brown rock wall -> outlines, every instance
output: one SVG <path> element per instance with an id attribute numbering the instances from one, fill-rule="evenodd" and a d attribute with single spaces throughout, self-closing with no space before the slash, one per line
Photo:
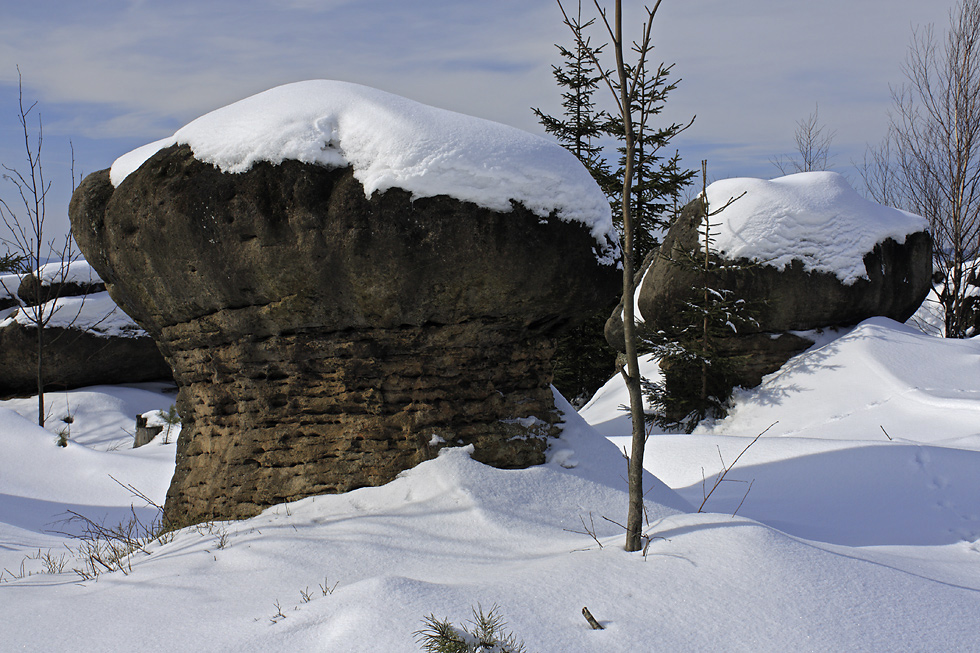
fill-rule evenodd
<path id="1" fill-rule="evenodd" d="M 67 389 L 104 384 L 134 383 L 157 380 L 169 380 L 172 372 L 151 338 L 145 337 L 106 337 L 74 328 L 46 327 L 44 331 L 42 370 L 46 390 Z M 0 329 L 0 397 L 36 394 L 37 329 L 14 322 Z"/>
<path id="2" fill-rule="evenodd" d="M 270 505 L 311 495 L 386 483 L 403 470 L 433 456 L 442 445 L 433 441 L 435 435 L 454 447 L 473 443 L 477 460 L 502 467 L 522 467 L 543 462 L 545 441 L 557 420 L 548 383 L 553 344 L 550 338 L 527 338 L 491 324 L 474 322 L 463 325 L 410 327 L 400 329 L 348 330 L 326 339 L 316 332 L 243 339 L 222 346 L 182 349 L 172 357 L 179 384 L 178 409 L 185 420 L 177 451 L 177 469 L 166 506 L 171 517 L 192 523 L 213 517 L 232 518 L 249 516 Z M 539 418 L 530 429 L 505 416 Z"/>
<path id="3" fill-rule="evenodd" d="M 259 163 L 246 173 L 231 175 L 194 159 L 188 147 L 174 147 L 159 151 L 113 191 L 106 170 L 87 177 L 73 196 L 70 211 L 77 242 L 117 303 L 154 337 L 174 371 L 179 390 L 177 406 L 183 419 L 176 468 L 164 510 L 171 524 L 189 524 L 213 518 L 244 518 L 278 502 L 388 482 L 400 472 L 435 454 L 434 435 L 454 446 L 473 444 L 476 459 L 501 467 L 523 467 L 541 462 L 556 419 L 550 384 L 554 336 L 605 302 L 618 290 L 619 271 L 596 263 L 597 244 L 585 226 L 533 214 L 517 204 L 503 214 L 444 196 L 416 199 L 398 188 L 367 197 L 350 169 L 331 169 L 289 161 L 277 166 Z"/>

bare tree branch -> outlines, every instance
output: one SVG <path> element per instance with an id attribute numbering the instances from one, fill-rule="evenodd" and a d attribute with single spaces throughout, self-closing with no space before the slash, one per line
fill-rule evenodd
<path id="1" fill-rule="evenodd" d="M 860 170 L 871 198 L 927 217 L 934 240 L 933 265 L 941 279 L 936 290 L 945 315 L 944 336 L 963 337 L 972 334 L 980 322 L 980 309 L 971 289 L 980 269 L 980 80 L 980 0 L 962 0 L 950 14 L 950 29 L 942 40 L 931 26 L 914 30 L 903 70 L 907 84 L 892 90 L 893 104 L 889 132 L 882 145 L 868 150 Z"/>
<path id="2" fill-rule="evenodd" d="M 819 122 L 819 106 L 815 106 L 815 111 L 805 118 L 797 122 L 797 128 L 794 136 L 799 158 L 787 157 L 770 158 L 770 162 L 784 175 L 802 172 L 825 170 L 830 167 L 830 147 L 837 131 L 827 131 L 827 127 Z"/>
<path id="3" fill-rule="evenodd" d="M 57 301 L 68 279 L 70 264 L 80 258 L 69 231 L 63 241 L 45 240 L 46 200 L 51 183 L 45 180 L 42 162 L 43 122 L 38 112 L 37 117 L 36 137 L 32 139 L 32 131 L 29 120 L 38 103 L 25 106 L 22 79 L 18 66 L 18 121 L 21 128 L 27 168 L 20 169 L 4 164 L 2 179 L 12 185 L 22 205 L 22 210 L 15 210 L 4 198 L 0 197 L 0 218 L 7 234 L 0 233 L 0 242 L 19 260 L 15 272 L 32 286 L 31 293 L 36 301 L 29 303 L 19 299 L 17 289 L 8 288 L 4 282 L 0 281 L 6 292 L 18 300 L 19 311 L 36 330 L 36 372 L 38 399 L 38 424 L 43 427 L 45 422 L 43 369 L 45 341 L 44 329 L 60 309 Z M 53 293 L 45 293 L 44 288 L 45 264 L 55 262 L 61 265 L 52 279 Z M 74 318 L 66 321 L 71 325 L 78 319 L 82 309 L 80 305 Z M 74 190 L 74 157 L 72 148 L 72 189 Z"/>

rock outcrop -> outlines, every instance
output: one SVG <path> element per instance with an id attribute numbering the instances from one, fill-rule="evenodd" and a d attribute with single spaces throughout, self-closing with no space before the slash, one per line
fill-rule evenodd
<path id="1" fill-rule="evenodd" d="M 40 284 L 37 272 L 24 275 L 21 279 L 16 291 L 17 295 L 25 305 L 34 306 L 59 298 L 89 295 L 105 291 L 105 285 L 84 260 L 75 260 L 63 266 L 59 263 L 51 263 L 44 265 L 40 271 Z"/>
<path id="2" fill-rule="evenodd" d="M 932 277 L 931 238 L 925 230 L 907 234 L 903 243 L 886 237 L 863 256 L 866 276 L 847 285 L 834 273 L 808 270 L 798 258 L 782 269 L 756 261 L 742 260 L 746 265 L 716 272 L 717 287 L 729 290 L 752 305 L 756 325 L 743 325 L 739 334 L 717 344 L 721 350 L 740 357 L 737 385 L 753 387 L 761 382 L 762 376 L 775 371 L 791 357 L 811 346 L 813 341 L 796 332 L 854 325 L 870 317 L 883 315 L 903 323 L 915 312 L 929 291 Z M 643 267 L 637 302 L 642 319 L 653 329 L 662 328 L 677 319 L 678 307 L 691 299 L 701 283 L 698 273 L 691 268 L 671 262 L 684 259 L 684 252 L 701 252 L 699 228 L 702 222 L 698 200 L 685 207 L 668 232 L 660 249 L 651 253 Z M 620 306 L 606 324 L 606 336 L 611 345 L 622 350 L 622 310 Z"/>
<path id="3" fill-rule="evenodd" d="M 70 389 L 96 385 L 111 385 L 170 379 L 171 371 L 152 339 L 145 335 L 141 337 L 103 336 L 95 332 L 75 328 L 47 327 L 44 331 L 42 372 L 46 391 Z M 36 361 L 37 341 L 36 328 L 11 321 L 0 328 L 0 397 L 23 396 L 37 393 Z"/>
<path id="4" fill-rule="evenodd" d="M 35 275 L 4 275 L 3 286 L 11 288 L 0 303 L 0 397 L 36 394 L 38 334 L 33 317 L 39 317 L 46 323 L 42 335 L 42 374 L 45 390 L 63 390 L 93 385 L 131 383 L 168 379 L 173 375 L 152 339 L 118 309 L 109 298 L 100 279 L 78 274 L 57 275 L 55 282 L 45 276 L 42 269 L 42 283 L 39 288 Z M 71 263 L 73 272 L 90 272 L 84 260 Z"/>
<path id="5" fill-rule="evenodd" d="M 177 467 L 166 502 L 166 518 L 174 525 L 254 515 L 269 505 L 306 496 L 382 484 L 446 446 L 474 445 L 474 458 L 501 467 L 522 467 L 543 462 L 547 437 L 554 434 L 557 419 L 549 386 L 554 334 L 617 291 L 618 272 L 597 262 L 597 242 L 584 224 L 542 217 L 515 203 L 507 214 L 441 195 L 419 199 L 398 188 L 367 195 L 350 167 L 329 167 L 287 160 L 277 165 L 258 163 L 242 174 L 228 174 L 196 159 L 187 145 L 163 148 L 114 189 L 107 170 L 89 175 L 74 194 L 70 212 L 76 240 L 118 304 L 155 338 L 174 371 L 183 426 L 178 442 Z"/>

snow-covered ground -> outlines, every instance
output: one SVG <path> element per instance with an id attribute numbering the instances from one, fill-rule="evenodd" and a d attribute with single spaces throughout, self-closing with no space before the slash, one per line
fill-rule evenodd
<path id="1" fill-rule="evenodd" d="M 626 398 L 614 378 L 579 415 L 559 398 L 567 424 L 546 465 L 525 470 L 496 470 L 472 461 L 465 449 L 451 449 L 385 486 L 275 506 L 254 519 L 189 528 L 134 555 L 121 570 L 84 581 L 74 572 L 78 543 L 56 532 L 79 528 L 59 522 L 69 509 L 110 526 L 135 513 L 148 522 L 155 511 L 122 486 L 128 484 L 162 504 L 174 462 L 175 446 L 161 440 L 131 450 L 134 415 L 170 407 L 174 397 L 163 384 L 93 388 L 49 395 L 48 431 L 33 424 L 34 400 L 0 401 L 0 597 L 2 650 L 145 651 L 419 651 L 414 635 L 429 614 L 461 624 L 476 606 L 494 605 L 530 651 L 975 651 L 980 623 L 980 339 L 953 342 L 927 337 L 886 319 L 873 319 L 801 355 L 755 390 L 740 392 L 731 416 L 689 435 L 652 434 L 645 466 L 667 484 L 646 477 L 650 543 L 645 553 L 624 553 L 621 524 L 626 517 L 625 464 L 619 449 L 629 429 L 617 408 Z M 715 474 L 772 422 L 779 422 L 747 450 L 699 515 L 696 511 Z M 591 631 L 580 613 L 586 605 L 607 629 Z M 68 448 L 57 448 L 55 431 L 71 428 Z M 46 560 L 65 560 L 61 573 L 45 573 Z"/>

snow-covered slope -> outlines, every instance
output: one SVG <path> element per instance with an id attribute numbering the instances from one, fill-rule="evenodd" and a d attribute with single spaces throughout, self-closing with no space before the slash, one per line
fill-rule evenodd
<path id="1" fill-rule="evenodd" d="M 732 199 L 739 198 L 711 220 L 714 247 L 732 259 L 743 257 L 782 269 L 794 259 L 802 261 L 805 270 L 833 273 L 846 285 L 867 277 L 863 257 L 878 243 L 890 238 L 902 244 L 908 234 L 928 229 L 924 218 L 872 202 L 860 196 L 840 174 L 831 172 L 805 172 L 770 180 L 743 178 L 724 179 L 711 184 L 706 191 L 711 211 L 719 209 Z"/>
<path id="2" fill-rule="evenodd" d="M 756 389 L 737 391 L 729 418 L 700 426 L 692 435 L 654 433 L 648 441 L 644 466 L 694 504 L 700 505 L 726 467 L 742 456 L 704 505 L 707 511 L 734 513 L 755 520 L 831 552 L 873 562 L 938 582 L 980 590 L 980 478 L 975 472 L 980 461 L 980 339 L 942 340 L 883 318 L 874 318 L 838 335 L 825 333 L 826 340 L 795 358 Z M 580 413 L 622 447 L 628 444 L 629 423 L 615 407 L 627 402 L 622 382 L 614 377 Z M 902 626 L 907 642 L 869 646 L 868 650 L 931 650 L 936 646 L 917 639 L 913 631 Z M 961 642 L 953 650 L 971 650 L 973 643 Z M 647 374 L 657 374 L 656 363 L 647 361 Z M 967 616 L 967 623 L 980 626 L 980 616 Z M 765 435 L 745 449 L 763 431 Z"/>
<path id="3" fill-rule="evenodd" d="M 756 395 L 742 394 L 732 418 L 695 435 L 652 435 L 646 465 L 678 492 L 646 477 L 649 545 L 645 554 L 622 551 L 626 498 L 617 406 L 625 401 L 612 381 L 583 414 L 610 432 L 611 444 L 558 396 L 567 424 L 546 465 L 525 470 L 496 470 L 475 462 L 464 449 L 449 449 L 384 486 L 275 506 L 254 519 L 189 528 L 132 556 L 130 569 L 83 582 L 70 572 L 43 574 L 43 555 L 65 555 L 66 540 L 45 524 L 67 508 L 111 520 L 128 514 L 130 502 L 142 516 L 151 511 L 107 476 L 135 485 L 160 503 L 173 466 L 174 444 L 106 451 L 129 443 L 128 415 L 166 408 L 173 399 L 159 387 L 93 388 L 51 397 L 53 426 L 69 408 L 76 417 L 68 449 L 54 447 L 54 435 L 29 423 L 32 401 L 0 402 L 0 435 L 7 444 L 0 465 L 0 609 L 4 611 L 3 645 L 15 650 L 419 651 L 414 635 L 429 614 L 461 624 L 476 606 L 498 606 L 510 629 L 534 652 L 667 650 L 676 651 L 966 651 L 975 649 L 980 591 L 979 443 L 966 432 L 960 411 L 972 411 L 976 343 L 927 339 L 889 321 L 875 320 L 794 360 L 794 371 L 768 378 Z M 893 441 L 859 424 L 871 424 L 901 406 L 887 398 L 906 383 L 950 403 L 932 413 L 929 432 L 909 428 Z M 730 463 L 781 405 L 806 412 L 807 429 L 760 438 L 709 500 L 704 514 L 692 513 L 724 461 Z M 592 632 L 579 612 L 586 605 L 607 628 Z M 868 410 L 835 420 L 844 398 Z"/>
<path id="4" fill-rule="evenodd" d="M 884 318 L 871 318 L 836 340 L 793 359 L 753 390 L 738 390 L 729 417 L 704 429 L 705 434 L 755 434 L 778 420 L 768 435 L 836 439 L 881 441 L 887 439 L 882 429 L 898 441 L 980 448 L 980 339 L 959 340 L 930 337 L 915 329 Z"/>
<path id="5" fill-rule="evenodd" d="M 325 80 L 312 80 L 277 87 L 206 114 L 177 131 L 173 136 L 142 147 L 119 158 L 111 168 L 111 180 L 116 187 L 156 151 L 174 144 L 189 144 L 196 158 L 230 173 L 242 173 L 261 160 L 277 164 L 288 159 L 334 167 L 351 165 L 366 194 L 400 187 L 419 197 L 446 195 L 508 213 L 513 199 L 544 218 L 557 209 L 562 220 L 585 222 L 608 256 L 613 256 L 618 238 L 613 228 L 608 201 L 589 173 L 571 153 L 553 142 L 512 127 L 420 104 L 411 100 L 357 84 Z"/>

